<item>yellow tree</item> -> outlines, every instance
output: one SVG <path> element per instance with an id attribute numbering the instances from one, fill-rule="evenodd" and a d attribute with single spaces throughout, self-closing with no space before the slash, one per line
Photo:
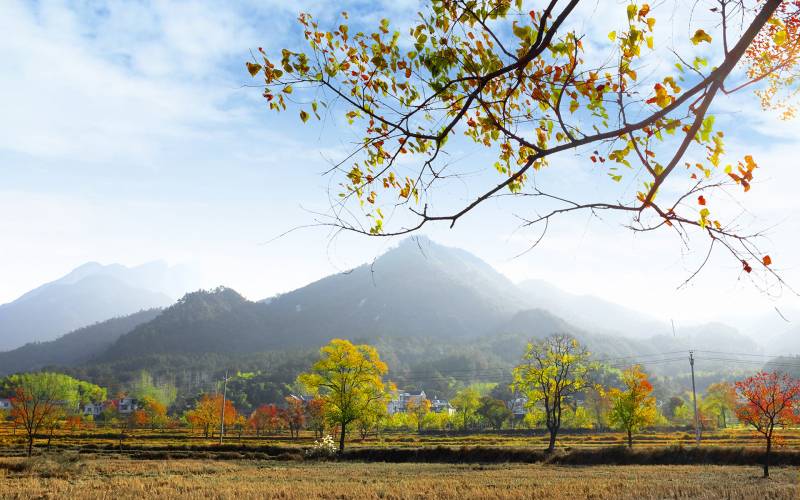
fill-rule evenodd
<path id="1" fill-rule="evenodd" d="M 568 335 L 557 334 L 540 340 L 529 343 L 522 363 L 514 369 L 514 388 L 528 399 L 527 405 L 528 409 L 535 409 L 539 404 L 544 410 L 544 420 L 550 436 L 548 451 L 555 450 L 556 437 L 562 422 L 562 410 L 567 399 L 584 390 L 588 385 L 587 378 L 590 372 L 589 353 L 577 340 Z"/>
<path id="2" fill-rule="evenodd" d="M 167 422 L 167 407 L 152 396 L 146 396 L 140 400 L 141 411 L 142 411 L 144 415 L 145 424 L 149 425 L 152 431 L 158 427 L 163 427 Z"/>
<path id="3" fill-rule="evenodd" d="M 426 398 L 420 398 L 418 399 L 412 399 L 407 403 L 406 411 L 415 416 L 417 423 L 417 429 L 418 433 L 421 431 L 423 423 L 427 414 L 430 412 L 431 406 L 431 402 Z"/>
<path id="4" fill-rule="evenodd" d="M 611 388 L 610 395 L 613 403 L 609 418 L 611 424 L 627 433 L 628 445 L 632 448 L 632 434 L 654 423 L 657 417 L 656 399 L 651 394 L 654 386 L 649 382 L 646 374 L 642 372 L 639 366 L 635 365 L 623 372 L 622 379 L 625 389 Z"/>
<path id="5" fill-rule="evenodd" d="M 213 430 L 219 428 L 222 415 L 223 396 L 219 394 L 213 395 L 203 394 L 196 403 L 194 408 L 186 413 L 186 419 L 193 426 L 203 429 L 205 437 L 209 437 Z M 225 399 L 225 426 L 232 426 L 235 422 L 237 418 L 237 413 L 230 400 Z"/>
<path id="6" fill-rule="evenodd" d="M 321 358 L 312 366 L 310 371 L 299 376 L 298 381 L 312 393 L 323 400 L 325 411 L 329 419 L 341 427 L 339 438 L 339 452 L 344 451 L 347 426 L 358 419 L 378 402 L 384 405 L 387 397 L 387 385 L 382 378 L 388 373 L 388 367 L 380 358 L 376 349 L 368 345 L 355 345 L 346 340 L 334 339 L 320 350 Z"/>
<path id="7" fill-rule="evenodd" d="M 749 191 L 757 164 L 751 155 L 730 158 L 726 153 L 725 135 L 712 114 L 720 94 L 733 98 L 754 88 L 769 105 L 781 87 L 797 93 L 800 2 L 775 0 L 744 2 L 718 0 L 710 17 L 692 18 L 681 51 L 657 43 L 659 35 L 671 32 L 672 2 L 605 2 L 606 18 L 620 20 L 609 34 L 581 30 L 590 11 L 581 11 L 580 0 L 431 0 L 415 19 L 396 20 L 408 30 L 392 30 L 392 20 L 383 19 L 372 29 L 350 29 L 347 13 L 328 30 L 305 12 L 298 17 L 308 49 L 291 48 L 272 55 L 263 50 L 245 65 L 251 76 L 263 79 L 263 95 L 272 111 L 283 112 L 293 106 L 302 122 L 338 115 L 348 121 L 358 145 L 329 171 L 341 190 L 326 224 L 369 235 L 394 235 L 415 232 L 427 224 L 444 223 L 451 226 L 485 202 L 504 196 L 526 197 L 532 213 L 522 224 L 546 229 L 555 218 L 574 211 L 616 213 L 630 219 L 629 229 L 677 231 L 684 240 L 692 231 L 727 251 L 745 273 L 757 268 L 769 276 L 771 259 L 754 245 L 754 238 L 735 223 L 738 215 L 720 202 L 736 189 Z M 554 181 L 558 175 L 533 178 L 537 171 L 557 167 L 565 155 L 579 160 L 581 168 L 607 176 L 609 186 L 588 199 L 576 183 Z M 473 181 L 476 195 L 457 205 L 436 202 L 442 191 L 435 189 L 451 178 L 472 173 L 477 167 L 484 175 Z M 465 142 L 491 151 L 485 164 L 454 164 L 451 153 L 463 150 Z M 641 71 L 653 61 L 660 61 L 652 71 Z M 592 47 L 592 57 L 586 57 L 585 47 Z M 733 71 L 746 63 L 749 71 Z"/>

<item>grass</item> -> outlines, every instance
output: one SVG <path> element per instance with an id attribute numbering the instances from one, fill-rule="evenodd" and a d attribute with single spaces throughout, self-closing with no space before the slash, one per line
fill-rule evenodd
<path id="1" fill-rule="evenodd" d="M 602 466 L 585 467 L 523 464 L 490 465 L 404 464 L 341 462 L 306 462 L 183 460 L 177 461 L 131 460 L 126 458 L 60 457 L 56 454 L 29 459 L 15 458 L 0 459 L 0 498 L 54 497 L 59 498 L 93 497 L 136 498 L 305 498 L 477 498 L 704 498 L 798 498 L 798 471 L 788 468 L 775 468 L 770 480 L 759 479 L 759 469 L 752 467 L 724 466 Z"/>
<path id="2" fill-rule="evenodd" d="M 364 441 L 354 437 L 348 441 L 348 447 L 388 448 L 453 447 L 471 446 L 544 449 L 547 444 L 547 438 L 541 431 L 536 434 L 497 434 L 493 433 L 459 434 L 426 434 L 387 432 L 378 437 L 371 436 Z M 123 442 L 125 447 L 148 448 L 213 446 L 218 440 L 203 437 L 186 429 L 176 429 L 163 431 L 137 430 L 130 432 Z M 119 431 L 112 429 L 97 429 L 76 431 L 58 430 L 53 440 L 53 447 L 72 449 L 90 446 L 117 446 Z M 558 446 L 562 448 L 603 448 L 626 444 L 626 435 L 615 432 L 593 433 L 572 433 L 567 430 L 559 435 Z M 314 439 L 311 432 L 303 432 L 298 440 L 290 439 L 287 433 L 264 437 L 245 434 L 241 438 L 231 433 L 226 439 L 226 443 L 256 448 L 268 445 L 284 447 L 306 447 L 311 445 Z M 704 445 L 731 447 L 762 448 L 764 442 L 744 427 L 704 433 L 703 440 Z M 660 448 L 678 445 L 690 446 L 694 444 L 694 433 L 681 431 L 667 432 L 651 432 L 635 435 L 635 448 Z M 0 456 L 7 455 L 24 447 L 24 433 L 19 429 L 15 435 L 9 425 L 0 426 Z M 800 429 L 792 429 L 781 433 L 786 446 L 791 449 L 800 446 Z M 37 441 L 41 446 L 46 439 Z"/>

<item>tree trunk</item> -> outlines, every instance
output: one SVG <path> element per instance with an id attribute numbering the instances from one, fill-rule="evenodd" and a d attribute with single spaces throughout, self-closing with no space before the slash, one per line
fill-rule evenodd
<path id="1" fill-rule="evenodd" d="M 554 428 L 549 430 L 550 434 L 549 443 L 547 451 L 549 452 L 553 452 L 555 448 L 556 436 L 557 432 Z"/>
<path id="2" fill-rule="evenodd" d="M 33 434 L 31 433 L 28 438 L 28 457 L 31 457 L 32 455 L 32 450 L 34 438 L 33 439 Z"/>
<path id="3" fill-rule="evenodd" d="M 47 445 L 47 447 L 48 453 L 51 449 L 51 443 L 54 431 L 54 428 L 51 428 L 50 431 L 48 438 Z"/>
<path id="4" fill-rule="evenodd" d="M 771 448 L 771 439 L 769 436 L 767 439 L 766 451 L 764 460 L 763 471 L 763 478 L 769 478 L 769 468 Z"/>
<path id="5" fill-rule="evenodd" d="M 632 433 L 630 429 L 629 428 L 627 432 L 628 440 L 628 444 L 629 448 L 632 448 Z"/>
<path id="6" fill-rule="evenodd" d="M 339 453 L 343 453 L 345 445 L 345 441 L 346 425 L 343 421 L 341 424 L 341 429 L 339 447 Z"/>

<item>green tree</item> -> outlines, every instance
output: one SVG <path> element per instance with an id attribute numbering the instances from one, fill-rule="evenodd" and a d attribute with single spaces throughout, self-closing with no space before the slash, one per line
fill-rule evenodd
<path id="1" fill-rule="evenodd" d="M 469 386 L 457 392 L 455 396 L 450 400 L 450 404 L 454 407 L 457 413 L 458 419 L 462 429 L 467 430 L 471 428 L 480 405 L 480 392 L 475 387 Z"/>
<path id="2" fill-rule="evenodd" d="M 612 425 L 619 428 L 627 433 L 629 447 L 632 447 L 632 433 L 653 424 L 657 417 L 656 399 L 651 395 L 653 387 L 648 380 L 646 374 L 641 371 L 640 367 L 636 365 L 624 371 L 622 377 L 625 390 L 613 388 L 610 392 L 613 404 L 609 419 Z"/>
<path id="3" fill-rule="evenodd" d="M 728 382 L 720 382 L 709 385 L 706 391 L 704 401 L 706 404 L 708 411 L 716 415 L 721 428 L 727 428 L 728 417 L 733 414 L 736 407 L 737 400 L 736 391 L 734 385 Z"/>
<path id="4" fill-rule="evenodd" d="M 385 405 L 387 397 L 387 385 L 382 378 L 388 373 L 388 366 L 382 361 L 376 349 L 368 345 L 355 345 L 346 340 L 334 339 L 320 350 L 321 358 L 312 366 L 310 371 L 299 376 L 297 380 L 313 394 L 317 395 L 325 401 L 324 408 L 329 418 L 340 425 L 339 452 L 344 451 L 347 426 L 369 411 L 379 402 Z"/>
<path id="5" fill-rule="evenodd" d="M 514 369 L 514 385 L 517 391 L 528 398 L 528 407 L 533 408 L 540 405 L 544 412 L 544 420 L 549 433 L 548 452 L 555 449 L 556 438 L 562 423 L 562 411 L 567 399 L 587 389 L 587 378 L 590 372 L 589 353 L 577 340 L 568 335 L 556 334 L 543 339 L 529 343 L 522 363 Z"/>
<path id="6" fill-rule="evenodd" d="M 142 400 L 148 398 L 158 402 L 165 407 L 169 407 L 175 400 L 177 396 L 177 390 L 175 386 L 169 383 L 155 383 L 152 376 L 149 372 L 142 370 L 131 385 L 130 396 L 137 399 Z"/>
<path id="7" fill-rule="evenodd" d="M 26 432 L 28 441 L 27 450 L 29 457 L 32 453 L 35 436 L 42 430 L 46 429 L 52 432 L 58 424 L 59 420 L 67 415 L 78 413 L 81 405 L 93 401 L 103 401 L 106 397 L 106 391 L 96 385 L 75 379 L 63 374 L 47 372 L 38 372 L 12 375 L 5 378 L 0 385 L 3 392 L 11 395 L 12 416 L 21 423 Z"/>
<path id="8" fill-rule="evenodd" d="M 511 418 L 512 413 L 504 401 L 488 396 L 480 397 L 480 402 L 477 413 L 480 416 L 495 430 L 501 430 L 503 425 Z"/>

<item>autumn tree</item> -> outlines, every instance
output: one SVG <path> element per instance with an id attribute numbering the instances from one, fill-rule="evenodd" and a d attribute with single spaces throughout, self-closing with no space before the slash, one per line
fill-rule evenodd
<path id="1" fill-rule="evenodd" d="M 302 429 L 305 423 L 305 409 L 303 403 L 303 401 L 295 397 L 289 396 L 285 398 L 286 404 L 286 408 L 284 413 L 284 417 L 292 438 L 298 438 L 300 430 Z"/>
<path id="2" fill-rule="evenodd" d="M 321 358 L 312 366 L 310 371 L 299 376 L 297 381 L 311 392 L 324 400 L 325 411 L 330 420 L 340 425 L 339 452 L 343 451 L 345 445 L 347 426 L 379 403 L 385 405 L 387 397 L 387 385 L 382 378 L 388 373 L 388 366 L 382 361 L 376 349 L 368 345 L 355 345 L 346 340 L 334 339 L 320 350 Z"/>
<path id="3" fill-rule="evenodd" d="M 653 424 L 658 416 L 655 397 L 651 395 L 653 387 L 645 373 L 641 371 L 640 366 L 636 365 L 623 372 L 622 379 L 624 390 L 612 388 L 610 392 L 612 407 L 609 418 L 611 424 L 627 433 L 629 448 L 633 443 L 632 437 L 633 433 Z"/>
<path id="4" fill-rule="evenodd" d="M 75 379 L 63 374 L 45 372 L 11 375 L 0 381 L 0 390 L 11 395 L 12 417 L 22 425 L 27 435 L 27 451 L 29 456 L 32 454 L 34 439 L 41 430 L 49 430 L 52 439 L 52 432 L 62 418 L 78 412 L 81 405 L 91 401 L 104 400 L 106 396 L 105 390 L 93 384 Z"/>
<path id="5" fill-rule="evenodd" d="M 717 416 L 718 424 L 721 428 L 727 428 L 728 418 L 733 412 L 736 406 L 737 399 L 735 386 L 728 382 L 718 382 L 710 385 L 706 390 L 704 401 L 707 410 Z"/>
<path id="6" fill-rule="evenodd" d="M 470 429 L 475 420 L 476 414 L 480 404 L 480 393 L 475 387 L 469 386 L 457 392 L 455 396 L 450 400 L 450 404 L 454 407 L 462 428 L 466 430 Z"/>
<path id="7" fill-rule="evenodd" d="M 528 408 L 535 408 L 538 404 L 543 408 L 545 424 L 549 432 L 548 452 L 555 449 L 556 438 L 562 422 L 562 411 L 566 400 L 583 391 L 587 386 L 587 377 L 590 373 L 589 352 L 575 339 L 569 335 L 555 334 L 544 339 L 531 342 L 528 345 L 521 364 L 514 369 L 514 388 L 528 399 Z"/>
<path id="8" fill-rule="evenodd" d="M 409 400 L 406 406 L 406 411 L 414 416 L 417 422 L 417 433 L 421 432 L 423 423 L 427 414 L 431 411 L 431 402 L 426 398 L 416 398 Z"/>
<path id="9" fill-rule="evenodd" d="M 670 33 L 671 4 L 632 2 L 604 5 L 604 9 L 620 9 L 620 23 L 609 34 L 577 31 L 594 12 L 579 9 L 579 0 L 537 2 L 518 0 L 432 0 L 416 20 L 394 20 L 400 25 L 410 24 L 406 32 L 392 30 L 389 18 L 368 30 L 351 29 L 346 12 L 335 29 L 325 29 L 307 12 L 298 19 L 309 48 L 270 54 L 263 50 L 246 65 L 250 75 L 263 80 L 263 95 L 272 111 L 296 110 L 302 122 L 334 116 L 346 119 L 357 138 L 356 147 L 328 170 L 340 190 L 328 214 L 321 214 L 320 224 L 369 235 L 404 235 L 436 222 L 452 225 L 489 200 L 515 197 L 527 200 L 530 214 L 522 219 L 525 227 L 540 226 L 543 234 L 556 217 L 578 211 L 621 214 L 627 227 L 635 231 L 671 230 L 686 242 L 693 232 L 708 239 L 709 256 L 715 245 L 726 249 L 745 273 L 757 268 L 775 279 L 770 257 L 757 248 L 757 237 L 736 224 L 739 212 L 727 212 L 723 200 L 736 189 L 746 192 L 751 188 L 758 161 L 750 155 L 731 158 L 726 154 L 725 134 L 712 113 L 719 95 L 735 97 L 755 88 L 768 108 L 781 88 L 796 92 L 800 10 L 797 1 L 712 1 L 711 17 L 692 18 L 684 49 L 658 45 L 659 33 Z M 576 158 L 583 169 L 608 177 L 608 195 L 584 200 L 577 184 L 561 182 L 536 174 L 559 167 L 564 157 Z M 476 170 L 484 175 L 470 175 L 476 194 L 458 206 L 440 200 L 442 190 L 436 188 Z M 465 142 L 488 150 L 493 161 L 454 163 L 452 153 L 463 150 Z M 618 18 L 608 11 L 603 18 Z"/>
<path id="10" fill-rule="evenodd" d="M 512 414 L 511 410 L 508 408 L 504 401 L 487 396 L 485 396 L 480 398 L 477 414 L 481 417 L 494 429 L 499 431 L 506 422 L 511 418 Z"/>
<path id="11" fill-rule="evenodd" d="M 213 430 L 219 428 L 222 415 L 223 396 L 220 394 L 211 395 L 207 394 L 203 394 L 196 403 L 194 408 L 186 413 L 186 419 L 194 427 L 202 429 L 205 437 L 213 434 Z M 225 405 L 225 426 L 229 426 L 233 425 L 237 417 L 237 413 L 231 401 L 226 399 L 224 403 Z"/>
<path id="12" fill-rule="evenodd" d="M 140 426 L 148 425 L 153 430 L 164 426 L 168 420 L 166 407 L 163 403 L 151 396 L 146 396 L 139 400 L 140 410 L 143 413 L 144 421 Z"/>
<path id="13" fill-rule="evenodd" d="M 265 404 L 260 406 L 253 411 L 248 420 L 248 424 L 251 429 L 255 431 L 257 436 L 263 433 L 272 433 L 280 428 L 284 419 L 283 413 L 275 404 Z"/>
<path id="14" fill-rule="evenodd" d="M 763 466 L 764 478 L 769 477 L 770 456 L 773 444 L 776 438 L 775 427 L 783 427 L 800 422 L 800 381 L 792 378 L 785 374 L 774 372 L 770 373 L 760 372 L 741 381 L 736 382 L 735 387 L 739 402 L 736 407 L 735 412 L 739 421 L 753 427 L 766 440 L 766 447 Z"/>
<path id="15" fill-rule="evenodd" d="M 307 402 L 306 406 L 306 410 L 308 417 L 308 427 L 313 431 L 316 438 L 321 438 L 323 435 L 326 427 L 325 408 L 325 400 L 318 397 Z"/>

